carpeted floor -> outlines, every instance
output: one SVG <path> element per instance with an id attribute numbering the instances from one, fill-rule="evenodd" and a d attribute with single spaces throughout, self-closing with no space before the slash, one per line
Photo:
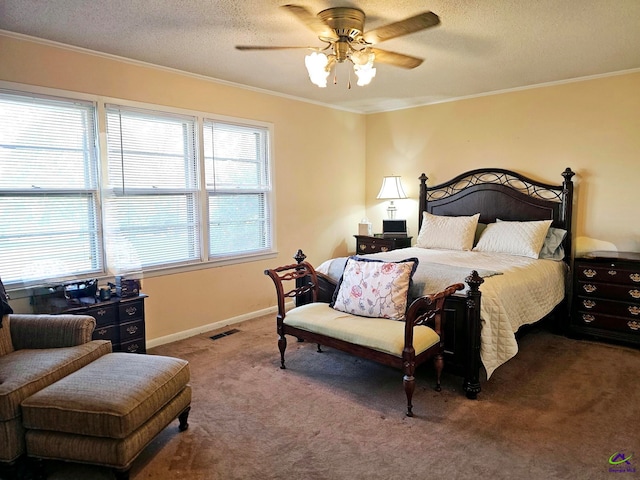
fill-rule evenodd
<path id="1" fill-rule="evenodd" d="M 442 393 L 433 391 L 434 377 L 429 364 L 418 369 L 413 418 L 406 418 L 401 372 L 329 349 L 317 354 L 315 345 L 289 340 L 286 371 L 279 369 L 274 317 L 268 316 L 233 326 L 238 332 L 212 341 L 213 332 L 152 349 L 149 353 L 187 358 L 191 367 L 193 399 L 188 431 L 178 432 L 177 421 L 165 429 L 134 463 L 131 473 L 132 480 L 153 479 L 227 480 L 238 479 L 369 479 L 489 478 L 498 479 L 640 479 L 640 383 L 637 379 L 640 362 L 640 349 L 570 339 L 535 328 L 520 340 L 520 352 L 486 381 L 477 401 L 467 400 L 461 392 L 461 378 L 445 374 Z M 112 479 L 111 471 L 101 468 L 48 462 L 49 480 Z M 637 452 L 628 462 L 612 468 L 608 459 L 618 451 L 628 457 Z"/>

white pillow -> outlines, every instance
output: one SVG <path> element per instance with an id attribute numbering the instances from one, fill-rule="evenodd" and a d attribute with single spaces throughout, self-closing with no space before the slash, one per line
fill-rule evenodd
<path id="1" fill-rule="evenodd" d="M 474 238 L 480 214 L 478 213 L 472 216 L 440 216 L 431 214 L 427 212 L 423 212 L 423 220 L 416 244 L 416 247 L 455 250 L 471 250 L 473 246 Z"/>
<path id="2" fill-rule="evenodd" d="M 539 259 L 539 254 L 552 220 L 521 222 L 501 221 L 499 220 L 495 223 L 489 224 L 482 234 L 477 244 L 473 249 L 474 251 L 502 253 Z"/>

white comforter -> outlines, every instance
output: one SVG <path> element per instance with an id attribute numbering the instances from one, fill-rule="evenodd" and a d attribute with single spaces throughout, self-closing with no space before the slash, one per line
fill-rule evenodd
<path id="1" fill-rule="evenodd" d="M 565 263 L 560 261 L 535 259 L 524 257 L 482 252 L 438 250 L 413 247 L 367 255 L 367 257 L 396 261 L 411 257 L 417 257 L 420 263 L 414 277 L 414 283 L 423 287 L 423 294 L 434 293 L 453 283 L 464 282 L 464 277 L 474 270 L 486 270 L 488 274 L 480 288 L 482 293 L 481 306 L 481 357 L 488 379 L 498 367 L 517 354 L 518 348 L 514 333 L 523 325 L 536 322 L 552 311 L 555 306 L 563 300 L 565 292 Z M 317 271 L 329 276 L 338 281 L 344 265 L 344 258 L 329 260 L 317 267 Z M 468 271 L 460 279 L 461 270 L 455 268 L 447 274 L 445 268 L 429 268 L 430 263 L 450 265 L 454 267 L 462 267 Z M 501 273 L 492 276 L 490 271 Z"/>

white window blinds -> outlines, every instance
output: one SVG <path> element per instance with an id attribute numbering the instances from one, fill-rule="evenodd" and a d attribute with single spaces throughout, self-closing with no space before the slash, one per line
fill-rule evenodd
<path id="1" fill-rule="evenodd" d="M 209 240 L 209 258 L 215 258 L 265 252 L 271 249 L 272 243 L 272 233 L 270 217 L 270 208 L 271 188 L 269 170 L 269 132 L 266 128 L 205 120 L 204 125 L 205 178 L 208 200 Z"/>
<path id="2" fill-rule="evenodd" d="M 0 275 L 5 284 L 31 284 L 44 280 L 60 280 L 84 274 L 95 274 L 103 271 L 103 247 L 101 240 L 98 194 L 98 173 L 95 139 L 95 107 L 91 102 L 73 101 L 4 91 L 0 91 L 0 216 L 2 223 L 0 234 Z"/>
<path id="3" fill-rule="evenodd" d="M 108 183 L 105 212 L 107 229 L 106 236 L 109 268 L 112 273 L 119 273 L 163 265 L 182 264 L 199 261 L 201 257 L 200 249 L 198 199 L 198 175 L 196 148 L 196 118 L 114 105 L 107 105 Z"/>

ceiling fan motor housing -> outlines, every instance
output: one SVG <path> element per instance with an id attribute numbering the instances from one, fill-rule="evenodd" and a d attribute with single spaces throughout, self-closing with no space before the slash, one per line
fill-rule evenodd
<path id="1" fill-rule="evenodd" d="M 362 35 L 364 27 L 365 15 L 363 11 L 356 8 L 342 7 L 336 7 L 323 10 L 316 15 L 327 24 L 341 39 L 346 36 L 346 40 L 352 42 Z M 331 39 L 321 39 L 325 41 L 331 41 Z"/>

